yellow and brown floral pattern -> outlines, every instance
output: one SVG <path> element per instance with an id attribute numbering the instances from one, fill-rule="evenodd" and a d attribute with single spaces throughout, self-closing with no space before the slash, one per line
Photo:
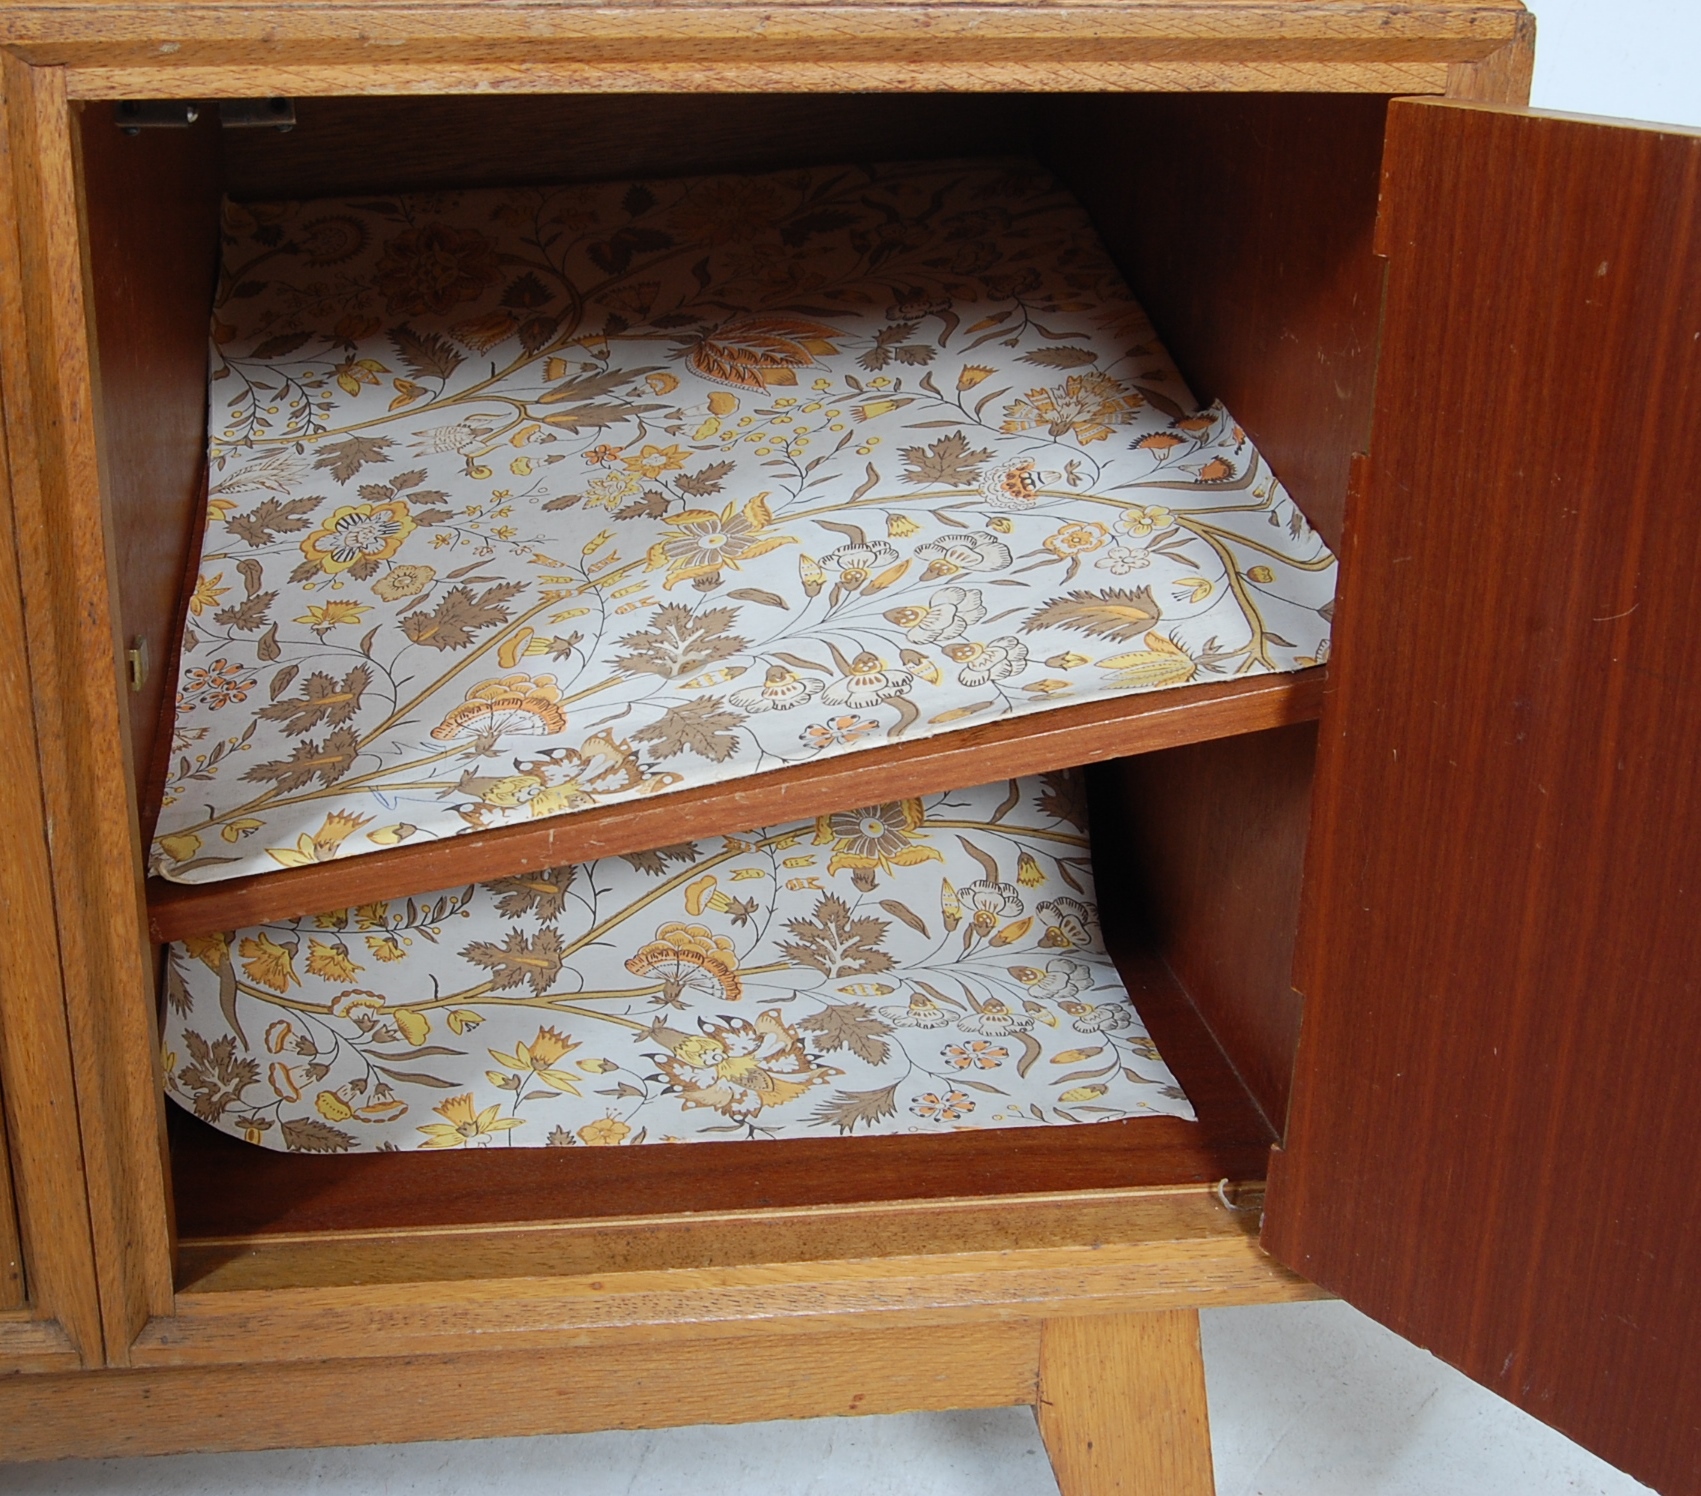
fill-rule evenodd
<path id="1" fill-rule="evenodd" d="M 171 1098 L 222 1130 L 275 1149 L 309 1152 L 653 1143 L 1057 1125 L 1192 1111 L 1133 1008 L 1099 935 L 1080 780 L 1066 773 L 866 807 L 805 822 L 182 942 L 168 950 L 164 1069 Z"/>
<path id="2" fill-rule="evenodd" d="M 760 176 L 229 207 L 212 346 L 209 510 L 177 682 L 175 747 L 152 863 L 168 879 L 209 881 L 608 804 L 1078 700 L 1309 664 L 1326 656 L 1335 562 L 1226 411 L 1197 409 L 1075 203 L 1029 162 L 817 169 Z"/>

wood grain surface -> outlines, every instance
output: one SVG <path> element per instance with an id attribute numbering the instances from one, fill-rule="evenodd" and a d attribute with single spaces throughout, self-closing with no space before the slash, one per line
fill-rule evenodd
<path id="1" fill-rule="evenodd" d="M 346 1361 L 283 1363 L 0 1378 L 0 1459 L 29 1460 L 288 1447 L 403 1442 L 427 1438 L 480 1438 L 787 1418 L 1016 1405 L 1034 1400 L 1040 1325 L 1029 1320 L 901 1330 L 845 1328 L 834 1334 L 754 1335 L 671 1342 Z"/>
<path id="2" fill-rule="evenodd" d="M 1252 1232 L 1262 1203 L 1261 1183 L 1231 1185 L 1219 1196 L 1217 1185 L 1130 1186 L 1088 1191 L 1046 1191 L 884 1202 L 659 1213 L 489 1225 L 445 1225 L 186 1239 L 179 1245 L 178 1293 L 545 1276 L 573 1276 L 917 1255 L 932 1252 L 1035 1251 L 1114 1243 L 1199 1241 Z"/>
<path id="3" fill-rule="evenodd" d="M 1701 774 L 1701 659 L 1693 644 L 1701 587 L 1701 134 L 1411 101 L 1392 106 L 1379 243 L 1389 260 L 1388 306 L 1367 488 L 1350 517 L 1332 691 L 1323 722 L 1297 979 L 1306 1004 L 1291 1122 L 1272 1177 L 1265 1239 L 1277 1256 L 1658 1490 L 1701 1492 L 1701 1217 L 1691 1109 L 1701 1065 Z"/>
<path id="4" fill-rule="evenodd" d="M 1163 88 L 1441 91 L 1453 68 L 1476 65 L 1506 46 L 1524 12 L 1515 0 L 1185 0 L 1129 5 L 1103 0 L 1068 6 L 1010 3 L 792 3 L 513 4 L 437 3 L 324 5 L 305 0 L 236 0 L 185 7 L 141 0 L 11 5 L 0 16 L 0 38 L 30 63 L 65 66 L 73 97 L 226 97 L 273 93 L 679 91 Z"/>
<path id="5" fill-rule="evenodd" d="M 29 1297 L 11 1157 L 19 1149 L 23 1171 L 43 1197 L 38 1230 L 49 1253 L 60 1244 L 51 1239 L 68 1231 L 86 1236 L 86 1214 L 72 1190 L 81 1183 L 75 1168 L 62 1180 L 63 1163 L 76 1157 L 75 1108 L 52 1104 L 56 1085 L 70 1095 L 68 1043 L 58 991 L 56 949 L 39 934 L 51 921 L 46 872 L 47 850 L 42 830 L 38 755 L 29 696 L 28 661 L 13 541 L 11 486 L 4 425 L 0 421 L 0 751 L 19 771 L 0 783 L 0 1312 L 22 1308 Z M 92 1259 L 74 1245 L 66 1258 L 44 1262 L 49 1306 L 56 1295 L 82 1288 L 83 1317 L 93 1309 Z M 15 260 L 15 240 L 0 230 L 0 337 L 11 325 L 4 273 Z M 14 1140 L 7 1137 L 6 1103 L 10 1101 L 24 1124 Z M 0 369 L 0 415 L 5 412 L 3 373 Z M 6 1365 L 6 1341 L 0 1336 L 0 1365 Z M 4 133 L 0 127 L 0 163 L 5 157 Z M 52 1108 L 38 1125 L 43 1104 Z"/>
<path id="6" fill-rule="evenodd" d="M 137 786 L 138 826 L 142 844 L 151 846 L 172 765 L 175 734 L 177 692 L 174 685 L 180 677 L 188 600 L 196 586 L 205 538 L 198 520 L 181 555 L 180 577 L 176 594 L 178 616 L 169 623 L 163 657 L 152 666 L 173 689 L 159 689 L 156 716 L 145 741 L 152 743 L 145 757 L 137 753 Z M 199 515 L 208 498 L 208 478 L 203 466 L 195 512 Z"/>
<path id="7" fill-rule="evenodd" d="M 517 59 L 512 45 L 494 54 L 473 45 L 441 47 L 416 62 L 397 61 L 404 51 L 387 51 L 380 59 L 321 65 L 287 60 L 255 65 L 250 47 L 237 58 L 216 65 L 161 68 L 155 61 L 133 66 L 85 65 L 64 69 L 74 99 L 105 100 L 166 95 L 193 98 L 287 96 L 608 93 L 821 93 L 860 92 L 1071 93 L 1109 91 L 1441 94 L 1456 74 L 1457 61 L 1367 61 L 1350 54 L 1332 61 L 1304 58 L 1315 47 L 1292 46 L 1293 57 L 1269 56 L 1263 47 L 1230 48 L 1255 57 L 1148 60 L 1149 44 L 1130 47 L 1127 60 L 1105 60 L 1105 48 L 1077 58 L 1014 57 L 869 60 L 857 55 L 799 58 L 789 49 L 772 59 L 753 58 L 743 43 L 708 59 L 662 60 L 652 56 L 571 57 L 549 62 Z"/>
<path id="8" fill-rule="evenodd" d="M 1197 1309 L 1176 1310 L 1047 1320 L 1041 1332 L 1037 1420 L 1062 1496 L 1213 1496 L 1215 1490 Z"/>
<path id="9" fill-rule="evenodd" d="M 1306 724 L 1124 760 L 1099 772 L 1114 781 L 1123 839 L 1110 843 L 1127 847 L 1132 908 L 1277 1134 L 1284 1126 L 1302 1005 L 1291 984 L 1317 732 Z"/>
<path id="10" fill-rule="evenodd" d="M 1323 671 L 1316 669 L 1288 675 L 1265 675 L 1083 704 L 860 751 L 832 759 L 602 808 L 317 865 L 195 886 L 148 881 L 149 920 L 153 939 L 160 941 L 466 885 L 470 882 L 802 819 L 851 807 L 1069 767 L 1187 742 L 1315 719 L 1321 700 Z"/>
<path id="11" fill-rule="evenodd" d="M 1372 252 L 1386 98 L 1293 96 L 1265 93 L 1231 98 L 1166 93 L 1051 101 L 1041 119 L 1051 164 L 1088 207 L 1105 242 L 1200 400 L 1223 399 L 1318 531 L 1338 549 L 1350 456 L 1368 442 L 1382 271 Z"/>
<path id="12" fill-rule="evenodd" d="M 465 1347 L 533 1351 L 666 1340 L 682 1343 L 733 1333 L 772 1334 L 807 1329 L 824 1334 L 859 1327 L 923 1327 L 1037 1316 L 1114 1313 L 1282 1301 L 1316 1296 L 1315 1288 L 1276 1265 L 1247 1230 L 1173 1242 L 1096 1243 L 1031 1251 L 957 1252 L 936 1248 L 912 1256 L 887 1251 L 874 1258 L 547 1277 L 229 1291 L 180 1295 L 175 1314 L 151 1321 L 131 1349 L 132 1365 L 225 1365 L 452 1353 Z"/>
<path id="13" fill-rule="evenodd" d="M 855 159 L 868 162 L 1016 154 L 1029 150 L 1030 100 L 985 95 L 751 94 L 543 95 L 496 97 L 490 95 L 305 98 L 296 103 L 297 124 L 288 134 L 260 129 L 227 132 L 223 150 L 225 189 L 242 201 L 481 186 L 490 187 L 782 169 Z"/>
<path id="14" fill-rule="evenodd" d="M 16 1310 L 0 1313 L 0 1373 L 0 1383 L 17 1380 L 19 1376 L 80 1371 L 93 1363 L 78 1352 L 60 1319 L 39 1317 L 39 1305 L 37 1311 Z M 0 1434 L 0 1449 L 4 1449 L 4 1438 Z"/>
<path id="15" fill-rule="evenodd" d="M 1086 3 L 316 4 L 316 0 L 22 2 L 0 9 L 0 382 L 18 593 L 0 526 L 0 646 L 9 662 L 27 647 L 32 699 L 0 680 L 0 706 L 19 707 L 0 739 L 19 771 L 0 798 L 0 930 L 26 919 L 34 932 L 0 953 L 0 1088 L 9 1114 L 31 1307 L 0 1314 L 0 1456 L 150 1451 L 491 1434 L 1033 1401 L 1052 1312 L 1181 1307 L 1310 1293 L 1210 1213 L 1198 1187 L 1221 1176 L 1256 1177 L 1269 1135 L 1175 976 L 1149 957 L 1125 958 L 1151 1027 L 1200 1107 L 1201 1122 L 1010 1133 L 920 1160 L 860 1148 L 831 1155 L 832 1171 L 770 1160 L 715 1161 L 710 1145 L 634 1150 L 659 1156 L 637 1177 L 575 1150 L 574 1175 L 429 1177 L 371 1170 L 367 1159 L 295 1160 L 224 1144 L 224 1159 L 190 1141 L 176 1150 L 176 1198 L 202 1235 L 190 1235 L 184 1263 L 206 1291 L 182 1293 L 173 1315 L 168 1198 L 160 1168 L 160 1108 L 122 649 L 174 583 L 164 559 L 183 559 L 184 415 L 192 328 L 143 284 L 162 267 L 124 264 L 141 227 L 179 264 L 167 295 L 191 297 L 208 192 L 169 207 L 205 137 L 142 143 L 128 157 L 104 136 L 80 162 L 73 127 L 75 100 L 584 91 L 1440 92 L 1515 97 L 1528 78 L 1529 22 L 1518 0 L 1086 0 Z M 1088 100 L 1079 146 L 1108 179 L 1100 214 L 1119 202 L 1189 207 L 1142 240 L 1128 227 L 1124 262 L 1156 267 L 1149 295 L 1174 274 L 1165 330 L 1201 389 L 1225 395 L 1331 540 L 1367 391 L 1364 229 L 1377 100 Z M 967 754 L 853 761 L 843 777 L 702 805 L 702 830 L 1305 721 L 1316 717 L 1318 680 L 1175 703 L 1139 717 L 1034 723 Z M 1506 1187 L 1506 1157 L 1477 1175 L 1501 1200 L 1535 1204 L 1536 1243 L 1568 1271 L 1577 1320 L 1622 1306 L 1584 1275 L 1562 1194 Z M 1505 1287 L 1479 1272 L 1464 1316 L 1474 1355 L 1515 1322 L 1538 1326 L 1532 1274 Z M 1537 1123 L 1497 1093 L 1498 1119 L 1598 1167 L 1624 1162 L 1553 1102 Z M 1615 910 L 1643 917 L 1658 950 L 1679 943 L 1642 866 L 1625 875 L 1634 892 L 1575 886 L 1595 924 Z M 579 847 L 500 870 L 636 848 L 693 833 L 680 830 L 681 800 L 649 824 L 623 813 Z M 1526 1058 L 1584 1067 L 1586 1037 L 1616 1059 L 1637 1058 L 1598 1024 L 1571 1045 L 1538 1028 L 1524 1003 L 1512 1028 Z M 127 163 L 178 161 L 134 203 L 134 221 L 100 215 L 85 192 Z M 1346 873 L 1348 823 L 1369 801 L 1336 789 L 1333 826 L 1341 843 L 1319 862 L 1342 898 L 1317 902 L 1345 920 L 1361 888 Z M 1675 1151 L 1656 1106 L 1663 1070 L 1639 1091 L 1617 1065 L 1606 1072 L 1659 1161 Z M 562 1261 L 602 1264 L 616 1236 L 625 1242 L 624 1281 L 501 1278 L 498 1258 L 558 1271 Z M 466 1261 L 481 1273 L 424 1291 L 360 1261 L 396 1244 L 393 1271 L 429 1269 L 486 1232 Z M 984 103 L 917 100 L 904 129 L 944 144 Z M 1642 203 L 1671 186 L 1646 159 L 1591 188 L 1604 202 Z M 1668 1465 L 1701 1443 L 1680 1424 L 1698 1398 L 1692 1368 L 1671 1370 Z M 1552 967 L 1567 1002 L 1589 957 L 1571 928 L 1527 938 L 1518 959 L 1563 948 L 1572 967 Z M 1608 731 L 1696 725 L 1663 696 L 1642 715 L 1608 692 Z M 1665 1258 L 1635 1286 L 1635 1324 L 1662 1320 L 1671 1275 Z M 1431 795 L 1416 841 L 1480 870 L 1479 847 L 1442 834 Z M 1114 159 L 1166 145 L 1183 167 L 1162 184 L 1132 175 Z M 1053 1338 L 1054 1387 L 1105 1337 L 1060 1329 Z M 892 1246 L 922 1243 L 948 1216 L 970 1249 L 897 1261 Z M 51 1373 L 76 1357 L 201 1363 L 76 1376 Z M 1514 588 L 1496 617 L 1517 635 L 1552 597 Z M 1617 408 L 1618 425 L 1652 454 L 1657 405 Z M 1673 836 L 1690 806 L 1669 761 L 1657 785 Z M 1550 1385 L 1532 1330 L 1517 1346 L 1531 1399 Z M 1405 667 L 1394 619 L 1372 634 L 1386 680 Z M 1203 299 L 1212 273 L 1239 298 L 1244 335 Z M 1639 1242 L 1657 1239 L 1640 1194 L 1612 1197 Z M 1052 1211 L 1031 1203 L 1000 1223 L 987 1213 L 1023 1189 L 1065 1200 Z M 1483 813 L 1513 818 L 1525 780 L 1501 778 Z M 1675 623 L 1676 607 L 1613 626 L 1619 643 Z M 1597 1231 L 1609 1284 L 1642 1264 Z M 1503 1250 L 1515 1237 L 1515 1208 L 1489 1212 L 1484 1240 Z M 1624 1408 L 1606 1391 L 1573 1424 L 1594 1430 Z M 1432 619 L 1447 578 L 1430 577 L 1430 592 L 1410 593 L 1414 617 Z M 1579 873 L 1537 856 L 1533 877 L 1546 890 Z M 151 342 L 124 345 L 125 321 L 160 314 Z M 1620 316 L 1645 284 L 1604 276 Z M 1354 879 L 1406 853 L 1366 844 Z M 495 1355 L 468 1352 L 486 1330 L 524 1349 Z M 1230 164 L 1214 198 L 1189 163 Z M 1586 847 L 1602 854 L 1604 797 L 1589 812 Z M 1642 1354 L 1633 1327 L 1610 1326 L 1611 1349 Z M 1636 1022 L 1670 1022 L 1638 986 Z M 1575 609 L 1551 628 L 1596 643 Z M 1643 255 L 1672 227 L 1674 208 L 1631 251 Z M 1675 961 L 1651 970 L 1666 992 L 1683 990 Z M 156 433 L 136 424 L 157 394 L 166 423 Z M 1459 203 L 1437 200 L 1424 211 L 1457 228 Z M 1551 1186 L 1553 1154 L 1530 1147 L 1537 1177 Z M 1450 644 L 1475 609 L 1431 627 Z M 1174 1238 L 1127 1239 L 1174 1216 Z M 1374 1218 L 1382 1202 L 1361 1187 L 1348 1199 Z M 1652 1176 L 1667 1198 L 1687 1199 L 1669 1171 Z M 1475 281 L 1470 317 L 1496 297 Z M 1593 722 L 1597 698 L 1563 702 Z M 135 503 L 102 507 L 133 480 Z M 870 1256 L 827 1267 L 848 1244 Z M 1125 1198 L 1131 1179 L 1165 1197 Z"/>
<path id="16" fill-rule="evenodd" d="M 0 1312 L 21 1308 L 27 1302 L 22 1243 L 18 1226 L 11 1172 L 9 1146 L 5 1130 L 3 1097 L 0 1093 Z"/>
<path id="17" fill-rule="evenodd" d="M 33 1316 L 0 1329 L 0 1370 L 33 1369 L 40 1333 L 56 1334 L 61 1356 L 99 1358 L 99 1319 L 66 1024 L 62 1002 L 42 810 L 39 753 L 32 717 L 26 642 L 14 541 L 11 469 L 5 423 L 0 421 L 0 752 L 13 771 L 0 779 L 0 1310 L 18 1310 L 34 1298 Z M 9 229 L 0 229 L 0 345 L 8 341 L 16 324 L 16 241 Z M 0 414 L 23 425 L 29 414 L 27 395 L 8 403 L 0 365 Z M 0 195 L 7 157 L 3 110 L 0 104 Z"/>
<path id="18" fill-rule="evenodd" d="M 163 703 L 175 688 L 174 645 L 181 632 L 185 557 L 193 551 L 201 512 L 207 424 L 207 332 L 218 266 L 218 135 L 215 129 L 145 131 L 126 137 L 114 125 L 112 104 L 96 103 L 78 111 L 85 250 L 92 307 L 102 485 L 109 510 L 119 632 L 125 650 L 145 640 L 148 669 L 140 689 L 128 693 L 134 775 L 143 782 L 159 755 L 155 743 Z"/>
<path id="19" fill-rule="evenodd" d="M 125 717 L 119 700 L 117 645 L 109 604 L 98 465 L 95 459 L 74 159 L 62 79 L 6 59 L 0 65 L 0 217 L 0 381 L 4 381 L 9 510 L 0 599 L 0 638 L 10 667 L 0 673 L 0 745 L 9 768 L 0 795 L 4 938 L 0 943 L 0 1049 L 32 1298 L 38 1311 L 58 1318 L 76 1351 L 93 1361 L 122 1352 L 136 1328 L 172 1302 L 161 1161 L 163 1119 L 141 932 L 141 885 Z"/>
<path id="20" fill-rule="evenodd" d="M 506 1148 L 464 1152 L 314 1156 L 274 1152 L 228 1137 L 172 1107 L 172 1162 L 178 1230 L 183 1241 L 325 1231 L 371 1231 L 640 1216 L 647 1214 L 860 1203 L 1260 1179 L 1273 1135 L 1166 967 L 1141 951 L 1114 952 L 1142 1017 L 1198 1114 L 1198 1122 L 1158 1117 L 1066 1127 L 980 1130 L 928 1137 L 891 1136 L 651 1145 L 627 1149 Z"/>
<path id="21" fill-rule="evenodd" d="M 1527 13 L 1517 17 L 1512 35 L 1496 49 L 1477 61 L 1452 64 L 1449 68 L 1446 93 L 1449 98 L 1477 102 L 1522 105 L 1529 101 L 1535 59 L 1536 17 Z"/>

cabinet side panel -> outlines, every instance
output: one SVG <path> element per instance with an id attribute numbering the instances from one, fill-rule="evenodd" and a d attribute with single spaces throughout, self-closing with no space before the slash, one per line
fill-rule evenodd
<path id="1" fill-rule="evenodd" d="M 1272 1182 L 1265 1240 L 1277 1256 L 1662 1492 L 1701 1490 L 1701 1191 L 1695 1186 L 1694 1077 L 1701 1069 L 1701 774 L 1701 662 L 1694 640 L 1701 584 L 1701 137 L 1469 106 L 1399 103 L 1392 107 L 1380 241 L 1389 255 L 1389 299 L 1367 486 L 1350 519 L 1297 968 L 1306 1008 L 1289 1134 Z"/>
<path id="2" fill-rule="evenodd" d="M 1132 757 L 1115 765 L 1118 811 L 1139 880 L 1135 916 L 1149 926 L 1155 944 L 1278 1135 L 1283 1125 L 1300 1025 L 1300 1001 L 1292 986 L 1292 967 L 1317 731 L 1310 723 Z"/>
<path id="3" fill-rule="evenodd" d="M 135 778 L 145 786 L 161 749 L 155 743 L 163 700 L 171 685 L 173 651 L 181 619 L 179 594 L 199 516 L 207 421 L 207 332 L 218 262 L 218 134 L 216 121 L 204 119 L 187 130 L 149 129 L 127 137 L 115 125 L 112 104 L 94 103 L 81 109 L 80 160 L 89 293 L 93 311 L 102 483 L 109 511 L 122 643 L 145 648 L 146 674 L 128 696 Z M 143 791 L 143 811 L 149 816 L 156 795 Z"/>
<path id="4" fill-rule="evenodd" d="M 1381 268 L 1371 252 L 1386 100 L 1378 95 L 1094 95 L 1049 102 L 1044 121 L 1050 163 L 1089 207 L 1105 240 L 1199 399 L 1222 398 L 1330 546 L 1338 546 L 1351 455 L 1367 445 L 1381 287 Z"/>

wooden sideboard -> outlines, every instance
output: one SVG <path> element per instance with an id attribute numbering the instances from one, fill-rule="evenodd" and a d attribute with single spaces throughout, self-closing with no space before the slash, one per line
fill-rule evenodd
<path id="1" fill-rule="evenodd" d="M 1196 1309 L 1337 1293 L 1664 1492 L 1701 1491 L 1701 1314 L 1687 1107 L 1701 1057 L 1697 741 L 1701 676 L 1687 639 L 1701 538 L 1701 136 L 1525 112 L 1534 27 L 1516 0 L 1185 0 L 1080 4 L 346 4 L 68 0 L 0 12 L 0 375 L 6 460 L 0 467 L 0 1096 L 0 1458 L 251 1448 L 1032 1403 L 1065 1494 L 1212 1488 Z M 825 1174 L 789 1144 L 328 1160 L 261 1154 L 164 1119 L 154 1013 L 158 939 L 345 899 L 372 879 L 429 888 L 441 865 L 407 850 L 197 901 L 148 884 L 141 861 L 160 698 L 202 494 L 205 335 L 218 198 L 809 164 L 879 157 L 1032 149 L 1077 193 L 1198 394 L 1225 400 L 1343 561 L 1328 673 L 1255 691 L 1200 688 L 844 760 L 786 782 L 716 787 L 672 809 L 587 814 L 550 841 L 481 843 L 484 873 L 669 841 L 664 824 L 730 833 L 768 817 L 1090 761 L 1103 843 L 1138 850 L 1101 869 L 1101 903 L 1144 1011 L 1202 1118 L 1063 1130 L 1073 1138 L 847 1142 Z M 119 100 L 294 99 L 293 133 L 119 129 Z"/>

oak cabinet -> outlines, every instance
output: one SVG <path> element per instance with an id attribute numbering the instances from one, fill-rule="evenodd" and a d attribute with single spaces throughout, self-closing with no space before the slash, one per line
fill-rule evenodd
<path id="1" fill-rule="evenodd" d="M 24 1275 L 0 1280 L 3 1445 L 20 1457 L 504 1433 L 1035 1401 L 1065 1491 L 1210 1489 L 1193 1310 L 1335 1291 L 1663 1491 L 1701 1490 L 1685 1080 L 1696 1064 L 1695 673 L 1683 640 L 1694 582 L 1701 139 L 1522 112 L 1533 31 L 1517 4 L 1189 3 L 1048 9 L 970 5 L 322 8 L 220 4 L 171 13 L 96 1 L 6 12 L 0 320 L 10 552 L 0 577 L 6 727 L 0 1057 Z M 1344 563 L 1328 671 L 1135 698 L 787 772 L 787 814 L 1092 762 L 1103 908 L 1131 989 L 1201 1115 L 1044 1133 L 613 1150 L 554 1157 L 275 1157 L 163 1118 L 154 1027 L 155 940 L 350 900 L 353 890 L 436 888 L 432 861 L 405 850 L 188 895 L 146 883 L 140 859 L 164 672 L 201 500 L 205 337 L 220 194 L 268 196 L 825 163 L 848 153 L 875 158 L 1034 152 L 1075 190 L 1199 396 L 1225 400 Z M 669 809 L 586 812 L 549 845 L 490 840 L 488 867 L 577 859 L 760 822 L 783 791 L 753 778 Z M 213 123 L 124 134 L 116 101 L 292 96 L 297 129 L 222 137 Z M 452 1388 L 442 1421 L 423 1431 L 403 1411 Z"/>

